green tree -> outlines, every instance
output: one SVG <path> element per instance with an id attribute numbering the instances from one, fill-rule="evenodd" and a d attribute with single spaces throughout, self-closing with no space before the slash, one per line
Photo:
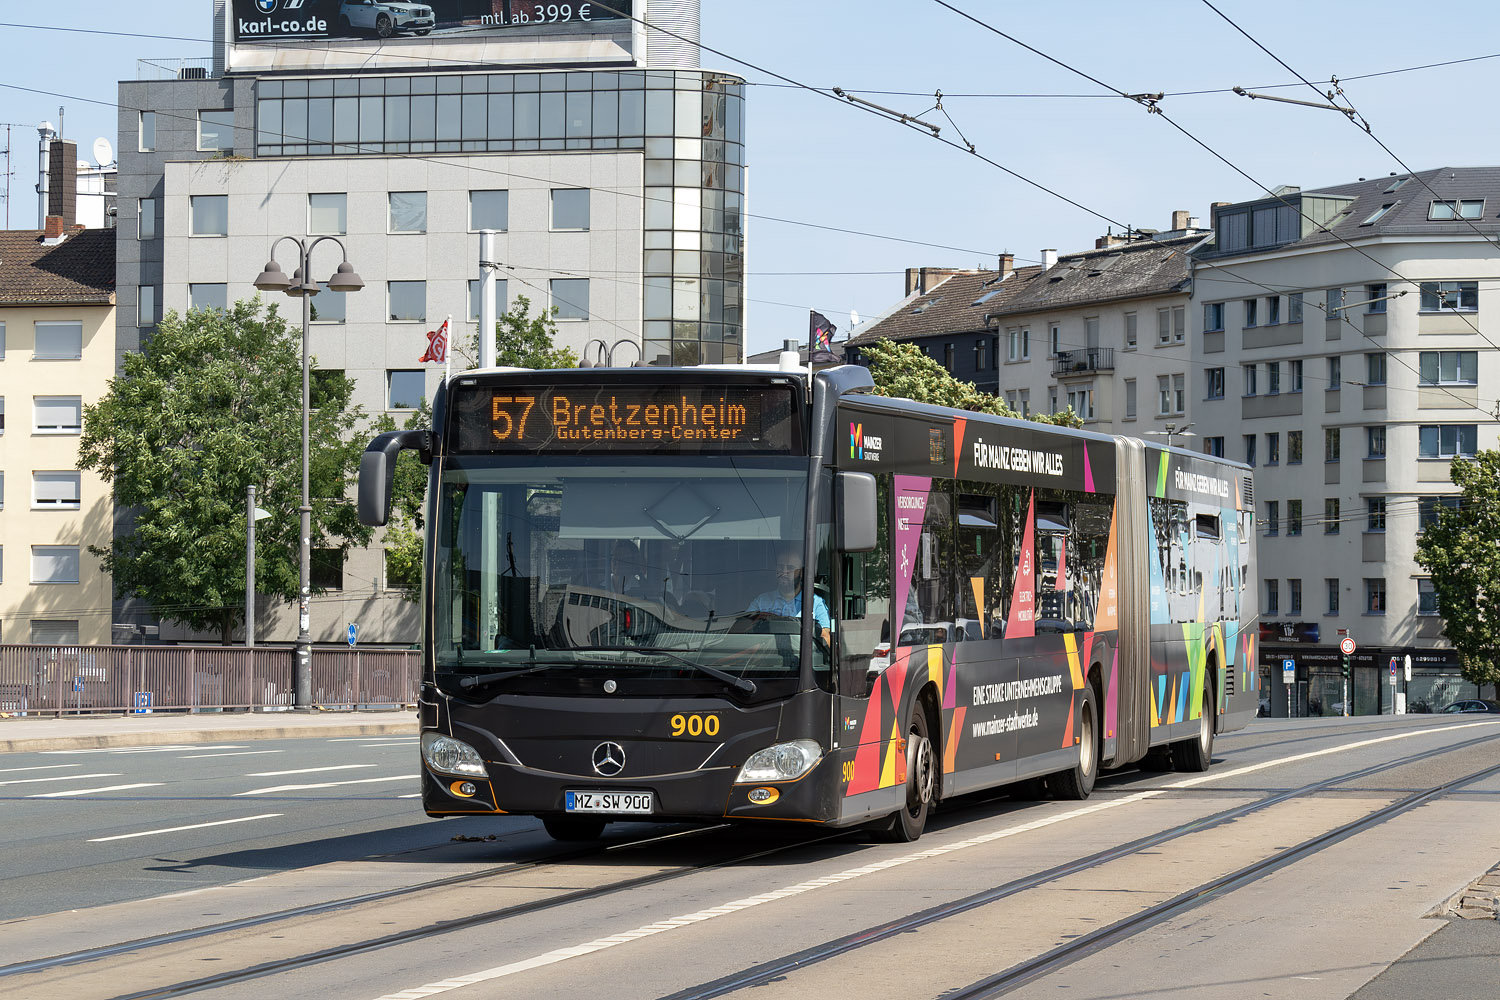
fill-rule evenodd
<path id="1" fill-rule="evenodd" d="M 1500 450 L 1480 451 L 1473 459 L 1455 458 L 1449 476 L 1461 490 L 1459 507 L 1437 506 L 1437 520 L 1422 531 L 1417 541 L 1416 562 L 1430 574 L 1445 635 L 1458 655 L 1464 678 L 1475 685 L 1491 684 L 1500 697 L 1500 541 Z"/>
<path id="2" fill-rule="evenodd" d="M 569 348 L 555 346 L 557 306 L 544 309 L 534 316 L 530 315 L 530 301 L 525 295 L 517 295 L 510 310 L 496 318 L 497 365 L 538 369 L 578 367 L 579 357 Z M 463 362 L 464 370 L 479 367 L 479 336 L 477 330 L 468 340 L 466 350 L 454 350 Z"/>
<path id="3" fill-rule="evenodd" d="M 139 354 L 128 354 L 103 399 L 85 408 L 78 468 L 94 470 L 113 485 L 114 501 L 131 512 L 110 548 L 89 547 L 113 578 L 116 596 L 142 598 L 162 617 L 196 630 L 217 631 L 226 645 L 243 617 L 245 590 L 245 487 L 257 485 L 257 504 L 272 513 L 257 526 L 256 591 L 291 603 L 298 597 L 301 484 L 301 335 L 257 298 L 222 310 L 193 310 L 183 317 L 169 311 Z M 340 374 L 319 373 L 317 408 L 310 416 L 310 493 L 313 548 L 344 552 L 372 537 L 346 498 L 365 440 L 362 410 L 349 406 L 354 383 Z"/>
<path id="4" fill-rule="evenodd" d="M 913 343 L 882 341 L 863 348 L 878 394 L 1018 419 L 1020 414 L 1011 409 L 1001 397 L 982 391 L 972 384 L 957 379 Z M 1074 427 L 1082 427 L 1082 419 L 1069 408 L 1057 414 L 1032 413 L 1029 418 L 1035 422 Z"/>

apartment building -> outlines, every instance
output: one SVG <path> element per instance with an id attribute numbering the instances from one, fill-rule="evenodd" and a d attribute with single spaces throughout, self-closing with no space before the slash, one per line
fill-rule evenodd
<path id="1" fill-rule="evenodd" d="M 499 313 L 525 295 L 533 312 L 555 307 L 559 343 L 597 360 L 601 346 L 620 363 L 668 358 L 680 363 L 739 362 L 744 354 L 742 208 L 745 162 L 743 80 L 698 67 L 698 4 L 635 0 L 633 20 L 582 5 L 548 22 L 507 23 L 483 12 L 438 8 L 433 31 L 379 38 L 328 30 L 296 37 L 235 34 L 237 25 L 260 22 L 252 0 L 221 3 L 215 26 L 225 41 L 210 64 L 181 63 L 174 78 L 122 82 L 119 87 L 119 351 L 134 351 L 167 309 L 220 308 L 256 293 L 251 284 L 272 255 L 289 275 L 297 264 L 296 239 L 335 238 L 312 250 L 311 275 L 325 281 L 346 257 L 365 284 L 359 293 L 320 292 L 310 338 L 316 369 L 343 371 L 357 383 L 353 403 L 401 421 L 438 386 L 443 366 L 420 364 L 429 332 L 451 316 L 451 343 L 466 347 L 478 327 L 481 230 L 494 231 Z M 349 623 L 358 623 L 361 641 L 405 644 L 417 638 L 416 614 L 387 576 L 379 543 L 336 565 L 320 565 L 311 623 L 315 641 L 340 641 Z M 283 607 L 260 622 L 272 641 L 295 634 L 295 617 Z M 121 619 L 156 622 L 149 608 L 126 606 Z M 672 32 L 646 31 L 648 19 Z"/>
<path id="2" fill-rule="evenodd" d="M 1205 448 L 1254 465 L 1259 525 L 1261 663 L 1270 714 L 1342 713 L 1345 699 L 1338 646 L 1344 634 L 1356 640 L 1350 701 L 1354 714 L 1433 709 L 1478 693 L 1462 681 L 1428 580 L 1414 560 L 1416 539 L 1432 512 L 1455 492 L 1448 473 L 1452 459 L 1497 446 L 1496 401 L 1500 380 L 1491 280 L 1500 251 L 1500 168 L 1441 168 L 1306 191 L 1286 186 L 1269 198 L 1214 206 L 1215 239 L 1194 253 L 1191 314 L 1193 422 Z M 1295 684 L 1282 687 L 1283 667 L 1293 663 Z M 1406 657 L 1413 662 L 1413 680 L 1405 681 Z"/>
<path id="3" fill-rule="evenodd" d="M 89 546 L 109 548 L 113 525 L 111 492 L 97 474 L 76 469 L 84 404 L 99 400 L 115 372 L 115 231 L 69 226 L 62 216 L 48 216 L 46 229 L 0 231 L 0 642 L 59 645 L 108 643 L 111 639 L 111 583 Z"/>

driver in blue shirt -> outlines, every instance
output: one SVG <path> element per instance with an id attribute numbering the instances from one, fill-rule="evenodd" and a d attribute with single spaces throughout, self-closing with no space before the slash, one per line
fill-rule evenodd
<path id="1" fill-rule="evenodd" d="M 803 566 L 800 551 L 796 546 L 786 545 L 776 552 L 775 569 L 777 584 L 776 588 L 762 593 L 751 602 L 747 609 L 749 614 L 766 614 L 799 619 L 802 613 L 802 574 Z M 829 639 L 831 628 L 831 619 L 827 605 L 821 596 L 813 594 L 813 615 L 826 643 Z"/>

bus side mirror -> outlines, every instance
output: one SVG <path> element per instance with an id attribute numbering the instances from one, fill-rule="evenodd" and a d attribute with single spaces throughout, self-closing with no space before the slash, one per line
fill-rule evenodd
<path id="1" fill-rule="evenodd" d="M 374 527 L 384 526 L 389 519 L 396 461 L 403 449 L 417 449 L 427 463 L 431 461 L 431 433 L 423 430 L 407 430 L 384 433 L 376 437 L 361 455 L 358 485 L 358 516 L 362 524 Z"/>
<path id="2" fill-rule="evenodd" d="M 837 546 L 842 552 L 866 552 L 874 550 L 878 546 L 876 484 L 874 476 L 870 473 L 846 471 L 837 474 L 838 537 Z"/>

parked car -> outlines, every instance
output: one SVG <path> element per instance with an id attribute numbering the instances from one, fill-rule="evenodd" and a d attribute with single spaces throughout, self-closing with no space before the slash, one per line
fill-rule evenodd
<path id="1" fill-rule="evenodd" d="M 375 0 L 342 0 L 338 17 L 339 33 L 346 36 L 358 30 L 371 32 L 382 38 L 387 38 L 396 32 L 410 31 L 420 36 L 429 34 L 435 25 L 432 8 L 424 4 Z"/>
<path id="2" fill-rule="evenodd" d="M 1441 714 L 1462 714 L 1479 713 L 1500 714 L 1500 702 L 1472 699 L 1457 701 L 1440 710 Z"/>

